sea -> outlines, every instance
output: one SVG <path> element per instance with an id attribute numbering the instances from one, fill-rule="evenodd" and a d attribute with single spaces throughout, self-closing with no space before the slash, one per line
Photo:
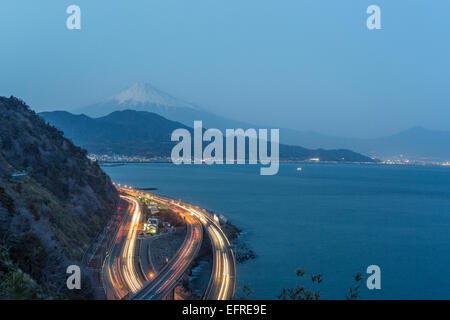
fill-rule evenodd
<path id="1" fill-rule="evenodd" d="M 258 165 L 177 165 L 166 163 L 145 163 L 103 168 L 115 182 L 141 188 L 158 188 L 154 192 L 189 202 L 218 213 L 243 230 L 240 241 L 245 242 L 256 254 L 256 258 L 237 265 L 237 296 L 245 285 L 253 290 L 252 299 L 276 299 L 283 289 L 294 287 L 299 283 L 314 291 L 320 291 L 322 299 L 345 299 L 351 287 L 355 286 L 354 276 L 360 272 L 365 279 L 360 283 L 359 299 L 450 299 L 450 167 L 422 166 L 339 164 L 281 164 L 279 174 L 272 176 L 261 176 Z M 380 268 L 380 289 L 368 289 L 367 282 L 373 281 L 366 269 L 373 264 Z M 311 274 L 321 274 L 323 279 L 319 285 L 311 283 Z M 297 278 L 295 271 L 298 267 L 307 271 L 305 276 Z"/>

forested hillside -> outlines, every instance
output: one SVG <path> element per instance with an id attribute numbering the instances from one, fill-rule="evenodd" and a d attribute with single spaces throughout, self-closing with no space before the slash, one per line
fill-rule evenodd
<path id="1" fill-rule="evenodd" d="M 73 292 L 66 289 L 66 267 L 71 264 L 80 264 L 83 254 L 108 219 L 115 211 L 118 200 L 118 195 L 109 178 L 96 163 L 88 159 L 86 150 L 76 146 L 57 129 L 49 125 L 29 108 L 25 103 L 15 97 L 7 98 L 0 97 L 0 265 L 0 298 L 64 298 L 71 297 L 84 298 L 89 296 L 89 286 L 85 283 L 82 292 Z"/>

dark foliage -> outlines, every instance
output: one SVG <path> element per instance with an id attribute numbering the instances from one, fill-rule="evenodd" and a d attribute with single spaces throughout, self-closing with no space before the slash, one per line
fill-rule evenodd
<path id="1" fill-rule="evenodd" d="M 9 98 L 0 97 L 0 173 L 0 236 L 5 254 L 5 265 L 15 265 L 4 273 L 3 284 L 0 282 L 1 298 L 52 298 L 56 297 L 63 298 L 72 297 L 74 293 L 64 292 L 65 282 L 65 268 L 69 262 L 80 262 L 84 252 L 102 229 L 115 209 L 119 199 L 118 194 L 108 177 L 97 164 L 87 158 L 87 151 L 75 145 L 53 126 L 49 125 L 21 100 L 13 97 Z M 79 293 L 79 298 L 88 297 L 93 291 L 87 287 Z"/>
<path id="2" fill-rule="evenodd" d="M 314 274 L 310 276 L 312 286 L 315 286 L 315 289 L 311 289 L 305 286 L 302 279 L 306 275 L 306 271 L 300 268 L 296 270 L 296 275 L 299 279 L 297 285 L 291 288 L 284 288 L 281 293 L 278 297 L 278 299 L 283 300 L 319 300 L 321 294 L 319 288 L 319 286 L 323 280 L 323 279 L 321 274 Z"/>
<path id="3" fill-rule="evenodd" d="M 15 213 L 15 209 L 14 200 L 12 197 L 7 194 L 4 188 L 0 186 L 0 204 L 5 208 L 6 208 L 11 215 Z"/>
<path id="4" fill-rule="evenodd" d="M 42 278 L 46 261 L 48 255 L 46 250 L 43 245 L 40 239 L 36 234 L 32 233 L 25 233 L 10 249 L 10 254 L 13 261 L 19 266 L 21 270 L 31 275 L 31 277 L 35 279 L 39 282 Z"/>

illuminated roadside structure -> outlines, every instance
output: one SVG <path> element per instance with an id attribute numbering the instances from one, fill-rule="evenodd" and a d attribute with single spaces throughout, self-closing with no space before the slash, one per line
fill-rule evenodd
<path id="1" fill-rule="evenodd" d="M 159 213 L 159 209 L 155 206 L 150 205 L 149 207 L 148 205 L 148 208 L 150 211 L 152 215 L 154 215 L 158 213 Z"/>
<path id="2" fill-rule="evenodd" d="M 144 232 L 152 234 L 154 234 L 158 233 L 158 228 L 159 220 L 156 218 L 148 218 L 147 222 L 148 223 L 144 224 Z"/>

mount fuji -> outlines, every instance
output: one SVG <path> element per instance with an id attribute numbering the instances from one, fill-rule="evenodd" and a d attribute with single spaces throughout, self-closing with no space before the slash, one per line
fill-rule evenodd
<path id="1" fill-rule="evenodd" d="M 246 123 L 229 119 L 209 112 L 197 105 L 177 98 L 146 83 L 136 83 L 122 91 L 99 103 L 73 110 L 72 114 L 83 114 L 95 118 L 102 117 L 116 111 L 132 110 L 152 112 L 171 120 L 179 122 L 187 126 L 193 126 L 193 120 L 203 120 L 203 127 L 212 128 L 217 128 L 223 130 L 226 128 L 235 127 L 247 128 L 252 126 Z"/>
<path id="2" fill-rule="evenodd" d="M 450 139 L 450 132 L 441 132 L 428 130 L 420 127 L 404 131 L 396 135 L 371 139 L 350 138 L 329 136 L 314 132 L 300 131 L 294 129 L 280 128 L 280 142 L 287 145 L 300 146 L 311 149 L 323 148 L 328 149 L 348 149 L 377 158 L 386 159 L 396 158 L 400 156 L 415 160 L 437 161 L 450 159 L 450 152 L 447 146 Z M 177 98 L 148 84 L 142 83 L 136 83 L 128 88 L 99 103 L 72 111 L 75 114 L 84 114 L 92 118 L 103 117 L 113 112 L 126 110 L 145 111 L 155 113 L 167 119 L 178 122 L 188 127 L 192 127 L 195 120 L 202 120 L 204 128 L 217 128 L 223 131 L 228 128 L 240 128 L 244 129 L 253 128 L 271 128 L 272 126 L 263 126 L 223 117 L 208 111 L 195 104 Z"/>

